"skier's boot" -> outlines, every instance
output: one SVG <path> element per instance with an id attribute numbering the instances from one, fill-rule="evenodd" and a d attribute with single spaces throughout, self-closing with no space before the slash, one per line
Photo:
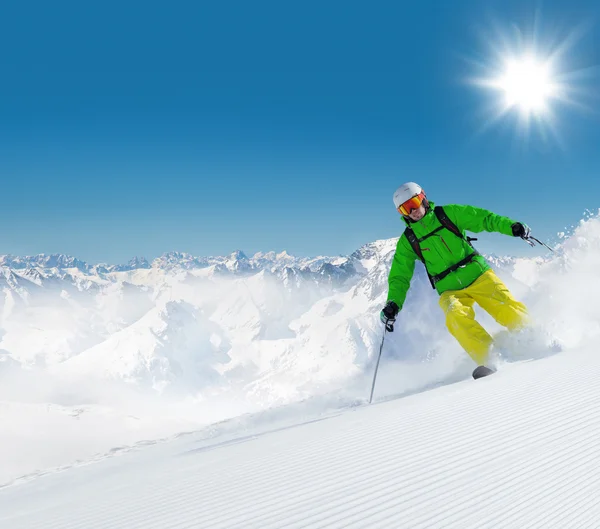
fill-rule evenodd
<path id="1" fill-rule="evenodd" d="M 495 370 L 482 365 L 480 366 L 479 366 L 473 371 L 472 375 L 474 379 L 478 379 L 492 374 L 496 372 Z"/>

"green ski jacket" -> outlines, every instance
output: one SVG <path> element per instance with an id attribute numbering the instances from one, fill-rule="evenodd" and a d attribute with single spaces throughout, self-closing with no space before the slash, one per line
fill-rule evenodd
<path id="1" fill-rule="evenodd" d="M 512 226 L 516 221 L 504 216 L 497 215 L 487 210 L 467 205 L 444 205 L 443 209 L 448 217 L 462 233 L 465 239 L 460 238 L 445 227 L 419 243 L 429 273 L 433 276 L 437 275 L 463 260 L 474 251 L 466 240 L 465 231 L 478 233 L 483 231 L 500 233 L 512 236 Z M 415 261 L 419 259 L 404 233 L 398 241 L 388 280 L 389 286 L 388 301 L 393 300 L 401 310 L 404 303 L 414 271 Z M 481 255 L 477 255 L 470 262 L 450 273 L 434 285 L 439 295 L 448 290 L 460 290 L 470 285 L 490 267 Z M 434 212 L 434 204 L 429 201 L 429 210 L 419 222 L 403 221 L 411 227 L 419 240 L 442 226 Z"/>

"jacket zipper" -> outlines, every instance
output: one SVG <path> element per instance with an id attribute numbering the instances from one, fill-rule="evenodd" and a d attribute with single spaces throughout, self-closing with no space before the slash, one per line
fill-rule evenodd
<path id="1" fill-rule="evenodd" d="M 452 251 L 451 250 L 442 236 L 440 236 L 441 241 L 442 241 L 446 248 L 449 252 L 451 255 L 452 253 Z"/>

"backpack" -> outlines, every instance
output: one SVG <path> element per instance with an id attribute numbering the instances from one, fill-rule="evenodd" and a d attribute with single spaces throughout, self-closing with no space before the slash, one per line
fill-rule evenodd
<path id="1" fill-rule="evenodd" d="M 404 234 L 409 242 L 413 250 L 424 265 L 431 284 L 434 289 L 437 282 L 443 279 L 450 273 L 472 261 L 475 256 L 480 255 L 478 251 L 473 246 L 471 242 L 477 238 L 465 237 L 454 223 L 449 219 L 442 206 L 435 206 L 434 212 L 441 226 L 421 238 L 417 238 L 414 232 L 410 226 L 405 229 Z M 420 243 L 443 228 L 447 229 L 469 244 L 473 250 L 473 252 L 457 263 L 451 266 L 447 269 L 433 276 L 428 271 L 422 251 L 420 247 Z"/>

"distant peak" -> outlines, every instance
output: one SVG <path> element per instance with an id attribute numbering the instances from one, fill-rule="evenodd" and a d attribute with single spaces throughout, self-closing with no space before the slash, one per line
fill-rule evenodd
<path id="1" fill-rule="evenodd" d="M 163 253 L 161 257 L 163 258 L 180 259 L 192 258 L 193 257 L 189 254 L 185 252 L 171 251 L 172 252 L 167 252 Z"/>
<path id="2" fill-rule="evenodd" d="M 150 264 L 146 258 L 137 256 L 130 260 L 127 266 L 134 269 L 141 268 L 150 268 Z"/>
<path id="3" fill-rule="evenodd" d="M 230 255 L 230 259 L 235 260 L 237 260 L 248 259 L 244 252 L 240 250 L 236 250 Z"/>

